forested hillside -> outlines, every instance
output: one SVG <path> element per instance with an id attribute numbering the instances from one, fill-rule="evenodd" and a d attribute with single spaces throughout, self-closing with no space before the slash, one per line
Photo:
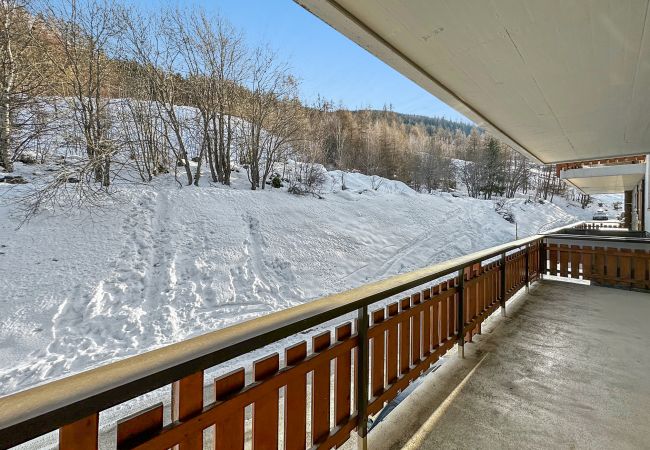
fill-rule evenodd
<path id="1" fill-rule="evenodd" d="M 29 0 L 10 0 L 0 6 L 4 37 L 0 50 L 0 163 L 6 172 L 12 172 L 15 160 L 30 164 L 57 162 L 35 185 L 23 202 L 28 215 L 46 207 L 97 205 L 123 183 L 149 183 L 163 173 L 174 173 L 177 184 L 199 186 L 201 177 L 208 177 L 213 183 L 229 185 L 232 171 L 245 170 L 252 190 L 289 183 L 293 194 L 318 193 L 323 181 L 320 165 L 346 172 L 358 172 L 404 182 L 417 191 L 463 189 L 472 197 L 514 196 L 517 192 L 548 200 L 561 193 L 573 198 L 577 195 L 555 178 L 553 168 L 533 165 L 492 136 L 468 125 L 443 119 L 401 114 L 386 109 L 351 111 L 325 101 L 309 106 L 300 101 L 299 85 L 286 62 L 268 47 L 250 47 L 243 34 L 224 18 L 212 16 L 196 8 L 165 9 L 153 14 L 105 0 L 51 0 L 32 4 Z M 5 182 L 25 182 L 18 177 L 4 176 Z M 286 171 L 292 160 L 301 163 Z"/>

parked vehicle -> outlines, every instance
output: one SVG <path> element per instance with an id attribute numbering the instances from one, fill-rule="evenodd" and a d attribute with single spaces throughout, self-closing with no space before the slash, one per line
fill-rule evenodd
<path id="1" fill-rule="evenodd" d="M 593 220 L 605 221 L 610 219 L 609 218 L 607 214 L 604 210 L 600 209 L 593 215 Z"/>

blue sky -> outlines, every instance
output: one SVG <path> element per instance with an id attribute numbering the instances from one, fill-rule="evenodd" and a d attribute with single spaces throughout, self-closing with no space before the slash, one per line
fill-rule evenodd
<path id="1" fill-rule="evenodd" d="M 385 105 L 392 105 L 394 111 L 432 116 L 442 116 L 452 119 L 468 121 L 458 113 L 330 27 L 291 0 L 194 0 L 193 3 L 199 5 L 209 12 L 220 14 L 245 33 L 247 40 L 251 45 L 267 43 L 291 66 L 293 72 L 301 81 L 301 93 L 305 101 L 312 102 L 319 96 L 353 109 L 369 107 L 380 109 Z"/>

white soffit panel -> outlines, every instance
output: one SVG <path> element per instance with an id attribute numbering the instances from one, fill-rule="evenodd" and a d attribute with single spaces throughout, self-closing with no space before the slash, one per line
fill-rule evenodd
<path id="1" fill-rule="evenodd" d="M 588 178 L 614 176 L 635 175 L 642 178 L 645 174 L 646 168 L 646 164 L 621 164 L 617 165 L 607 165 L 560 170 L 560 179 Z"/>
<path id="2" fill-rule="evenodd" d="M 545 163 L 586 160 L 646 153 L 650 150 L 650 51 L 649 0 L 496 0 L 490 1 L 456 0 L 295 0 L 320 18 L 478 124 L 503 139 L 517 150 Z"/>
<path id="3" fill-rule="evenodd" d="M 566 180 L 582 191 L 587 194 L 622 193 L 627 190 L 631 190 L 641 181 L 643 177 L 638 175 L 621 175 L 617 176 L 596 177 L 580 178 L 572 178 Z"/>

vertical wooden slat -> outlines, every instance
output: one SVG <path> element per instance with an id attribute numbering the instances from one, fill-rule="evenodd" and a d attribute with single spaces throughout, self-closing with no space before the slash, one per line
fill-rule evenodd
<path id="1" fill-rule="evenodd" d="M 605 280 L 605 259 L 604 248 L 600 247 L 594 247 L 594 259 L 593 276 L 592 280 L 598 283 L 603 284 Z"/>
<path id="2" fill-rule="evenodd" d="M 182 421 L 188 419 L 201 412 L 203 407 L 203 396 L 204 376 L 203 371 L 199 371 L 182 379 L 177 381 L 172 384 L 172 421 Z M 203 432 L 198 432 L 190 436 L 178 445 L 179 450 L 203 450 Z"/>
<path id="3" fill-rule="evenodd" d="M 502 270 L 501 265 L 502 261 L 499 261 L 495 264 L 497 264 L 497 269 L 495 273 L 496 279 L 496 292 L 497 300 L 500 305 L 502 297 L 503 298 L 505 298 L 503 291 L 503 288 L 501 280 L 501 274 Z"/>
<path id="4" fill-rule="evenodd" d="M 372 354 L 371 377 L 371 392 L 372 396 L 378 396 L 384 391 L 384 380 L 385 348 L 385 333 L 382 331 L 372 339 Z M 372 313 L 373 324 L 379 324 L 383 322 L 385 318 L 385 314 L 384 309 L 380 309 Z"/>
<path id="5" fill-rule="evenodd" d="M 504 258 L 505 270 L 505 279 L 502 288 L 502 296 L 504 300 L 508 300 L 509 287 L 510 269 L 511 271 L 510 264 L 510 257 L 506 255 L 505 260 Z"/>
<path id="6" fill-rule="evenodd" d="M 571 269 L 570 274 L 571 278 L 575 279 L 579 278 L 580 272 L 579 268 L 581 259 L 581 247 L 577 245 L 573 245 L 570 247 L 571 251 L 571 257 L 570 255 L 571 263 Z"/>
<path id="7" fill-rule="evenodd" d="M 277 388 L 269 388 L 268 390 L 260 394 L 253 404 L 253 423 L 252 427 L 253 441 L 253 450 L 277 449 L 278 441 L 279 411 L 279 393 Z M 253 363 L 253 378 L 255 382 L 260 382 L 272 376 L 278 372 L 279 368 L 279 355 L 275 353 Z"/>
<path id="8" fill-rule="evenodd" d="M 636 249 L 634 253 L 634 287 L 642 289 L 646 288 L 646 260 L 647 254 L 644 250 Z"/>
<path id="9" fill-rule="evenodd" d="M 650 289 L 650 252 L 646 250 L 644 255 L 645 263 L 644 265 L 646 269 L 645 272 L 645 278 L 644 276 L 645 282 L 645 289 Z"/>
<path id="10" fill-rule="evenodd" d="M 486 266 L 484 296 L 484 300 L 485 312 L 489 311 L 492 305 L 493 299 L 493 287 L 494 289 L 493 280 L 494 272 L 492 266 L 492 262 Z"/>
<path id="11" fill-rule="evenodd" d="M 486 279 L 487 275 L 484 267 L 480 267 L 478 273 L 479 279 L 477 289 L 477 318 L 478 324 L 476 330 L 478 334 L 481 334 L 482 328 L 482 324 L 483 316 L 485 309 L 485 301 Z"/>
<path id="12" fill-rule="evenodd" d="M 549 244 L 548 246 L 549 258 L 549 274 L 554 276 L 557 275 L 558 256 L 557 251 L 557 244 Z"/>
<path id="13" fill-rule="evenodd" d="M 500 292 L 500 280 L 501 276 L 500 273 L 500 266 L 498 262 L 494 262 L 495 268 L 493 274 L 494 278 L 493 283 L 494 288 L 493 289 L 493 300 L 495 304 L 499 304 L 500 297 L 501 293 Z"/>
<path id="14" fill-rule="evenodd" d="M 423 312 L 422 333 L 422 353 L 425 357 L 429 355 L 431 351 L 431 318 L 432 310 L 431 312 L 432 302 L 430 301 L 431 295 L 431 289 L 426 289 L 421 292 L 422 298 L 422 302 L 426 305 Z"/>
<path id="15" fill-rule="evenodd" d="M 327 360 L 313 370 L 312 389 L 312 443 L 315 445 L 323 439 L 329 434 L 330 426 L 330 360 Z M 331 343 L 330 331 L 327 331 L 313 337 L 313 349 L 314 353 L 319 353 L 327 349 Z"/>
<path id="16" fill-rule="evenodd" d="M 499 272 L 497 268 L 497 263 L 494 262 L 490 265 L 491 267 L 489 287 L 490 286 L 489 294 L 490 304 L 493 304 L 499 301 L 498 291 L 499 281 Z"/>
<path id="17" fill-rule="evenodd" d="M 492 304 L 496 303 L 498 300 L 498 272 L 497 263 L 493 262 L 491 265 L 491 280 L 489 284 L 490 286 L 490 299 L 489 303 Z"/>
<path id="18" fill-rule="evenodd" d="M 522 250 L 522 256 L 520 260 L 520 271 L 521 269 L 520 283 L 521 285 L 525 284 L 526 276 L 526 263 L 527 255 L 526 250 Z"/>
<path id="19" fill-rule="evenodd" d="M 463 289 L 464 292 L 463 297 L 463 318 L 464 322 L 461 326 L 461 330 L 464 330 L 465 325 L 469 323 L 471 312 L 472 297 L 475 297 L 469 293 L 473 290 L 471 287 L 469 287 L 467 282 L 470 278 L 470 274 L 467 272 L 464 273 L 465 281 Z M 471 343 L 471 330 L 466 333 L 466 337 Z"/>
<path id="20" fill-rule="evenodd" d="M 351 365 L 352 357 L 351 353 L 347 353 L 336 358 L 335 387 L 336 391 L 335 400 L 335 425 L 341 425 L 349 419 L 351 408 Z M 337 342 L 343 342 L 347 340 L 351 337 L 352 331 L 351 323 L 347 323 L 336 328 L 335 333 Z"/>
<path id="21" fill-rule="evenodd" d="M 412 315 L 411 336 L 411 360 L 413 365 L 415 365 L 420 361 L 421 357 L 421 311 L 417 311 Z M 412 306 L 414 307 L 420 304 L 420 293 L 414 293 L 411 298 Z"/>
<path id="22" fill-rule="evenodd" d="M 482 298 L 483 280 L 481 276 L 482 274 L 482 269 L 480 268 L 475 272 L 475 276 L 477 279 L 475 293 L 476 298 L 475 301 L 475 305 L 473 313 L 476 318 L 477 323 L 480 327 L 479 318 L 482 311 Z"/>
<path id="23" fill-rule="evenodd" d="M 398 372 L 398 339 L 399 333 L 398 322 L 394 320 L 388 330 L 386 356 L 386 367 L 387 381 L 389 385 L 393 383 L 397 380 Z M 398 303 L 389 304 L 387 308 L 389 318 L 394 317 L 399 313 Z"/>
<path id="24" fill-rule="evenodd" d="M 116 441 L 118 449 L 125 448 L 131 448 L 145 441 L 154 434 L 160 431 L 163 426 L 163 404 L 159 403 L 144 410 L 136 413 L 118 421 L 116 427 L 116 433 L 117 437 Z"/>
<path id="25" fill-rule="evenodd" d="M 488 275 L 486 272 L 486 268 L 482 267 L 481 268 L 478 273 L 480 278 L 478 286 L 478 305 L 477 312 L 481 314 L 487 309 L 486 293 L 487 287 L 487 283 L 486 283 Z"/>
<path id="26" fill-rule="evenodd" d="M 439 295 L 441 291 L 441 285 L 439 284 L 432 288 L 432 296 L 437 298 L 433 299 L 431 310 L 431 349 L 434 350 L 440 345 L 440 333 L 439 310 L 441 302 Z"/>
<path id="27" fill-rule="evenodd" d="M 306 428 L 307 388 L 306 377 L 304 373 L 296 372 L 296 375 L 291 378 L 286 385 L 284 407 L 284 430 L 285 450 L 305 449 L 306 445 Z M 302 341 L 290 347 L 285 350 L 285 359 L 287 367 L 297 365 L 307 357 L 307 342 Z M 345 371 L 343 367 L 346 359 L 342 358 L 337 363 L 337 387 L 340 383 L 342 391 L 335 397 L 337 412 L 345 409 Z M 347 378 L 347 410 L 348 416 L 350 411 L 350 355 L 348 355 Z"/>
<path id="28" fill-rule="evenodd" d="M 592 247 L 588 246 L 583 246 L 582 265 L 583 269 L 582 270 L 582 278 L 585 280 L 590 280 L 592 277 L 592 262 L 593 258 Z"/>
<path id="29" fill-rule="evenodd" d="M 458 308 L 458 300 L 459 296 L 457 292 L 449 298 L 448 311 L 448 321 L 450 330 L 449 331 L 449 337 L 456 337 L 458 332 L 458 322 L 457 324 L 458 314 L 457 312 Z M 455 287 L 458 291 L 459 287 L 459 281 L 458 277 L 448 280 L 451 286 Z"/>
<path id="30" fill-rule="evenodd" d="M 439 303 L 440 309 L 439 313 L 440 317 L 440 343 L 445 343 L 449 336 L 448 307 L 449 301 L 449 294 L 445 295 L 448 291 L 448 283 L 444 282 L 441 287 L 443 294 Z"/>
<path id="31" fill-rule="evenodd" d="M 645 289 L 650 289 L 650 252 L 646 250 L 645 255 L 645 264 L 646 268 L 645 273 Z"/>
<path id="32" fill-rule="evenodd" d="M 538 259 L 536 252 L 537 243 L 535 242 L 530 244 L 529 245 L 528 259 L 529 277 L 530 283 L 536 279 L 536 266 Z"/>
<path id="33" fill-rule="evenodd" d="M 98 428 L 99 414 L 95 413 L 87 417 L 72 423 L 65 425 L 59 429 L 59 450 L 98 450 Z"/>
<path id="34" fill-rule="evenodd" d="M 613 248 L 609 247 L 606 250 L 606 272 L 607 284 L 613 285 L 617 283 L 618 275 L 618 257 L 614 254 L 617 250 Z"/>
<path id="35" fill-rule="evenodd" d="M 401 315 L 404 316 L 400 322 L 400 373 L 404 374 L 409 371 L 410 363 L 410 318 L 407 312 L 410 308 L 410 300 L 408 297 L 401 300 L 400 303 Z"/>
<path id="36" fill-rule="evenodd" d="M 490 263 L 488 267 L 489 272 L 488 273 L 487 283 L 486 288 L 486 305 L 489 309 L 492 306 L 495 300 L 494 291 L 495 293 L 495 282 L 496 282 L 495 278 L 494 263 Z"/>
<path id="37" fill-rule="evenodd" d="M 213 448 L 216 450 L 221 449 L 226 449 L 240 450 L 244 448 L 244 442 L 245 432 L 244 428 L 245 420 L 245 412 L 243 407 L 231 407 L 222 413 L 215 424 L 215 435 Z M 221 402 L 226 401 L 232 395 L 240 391 L 244 388 L 245 382 L 245 369 L 239 369 L 214 379 L 214 390 L 215 400 Z"/>
<path id="38" fill-rule="evenodd" d="M 620 280 L 620 286 L 632 287 L 631 260 L 631 251 L 628 249 L 620 249 L 619 251 L 624 255 L 619 256 Z"/>
<path id="39" fill-rule="evenodd" d="M 568 246 L 564 244 L 559 245 L 560 275 L 562 277 L 568 277 L 568 265 L 569 255 Z"/>
<path id="40" fill-rule="evenodd" d="M 476 318 L 477 300 L 477 287 L 478 281 L 474 281 L 474 283 L 471 287 L 467 286 L 466 291 L 469 294 L 466 296 L 468 307 L 465 309 L 466 313 L 466 320 L 468 323 Z M 476 278 L 476 271 L 473 269 L 467 276 L 466 274 L 467 279 L 472 280 Z M 469 333 L 470 341 L 474 330 L 474 328 L 472 328 Z"/>

